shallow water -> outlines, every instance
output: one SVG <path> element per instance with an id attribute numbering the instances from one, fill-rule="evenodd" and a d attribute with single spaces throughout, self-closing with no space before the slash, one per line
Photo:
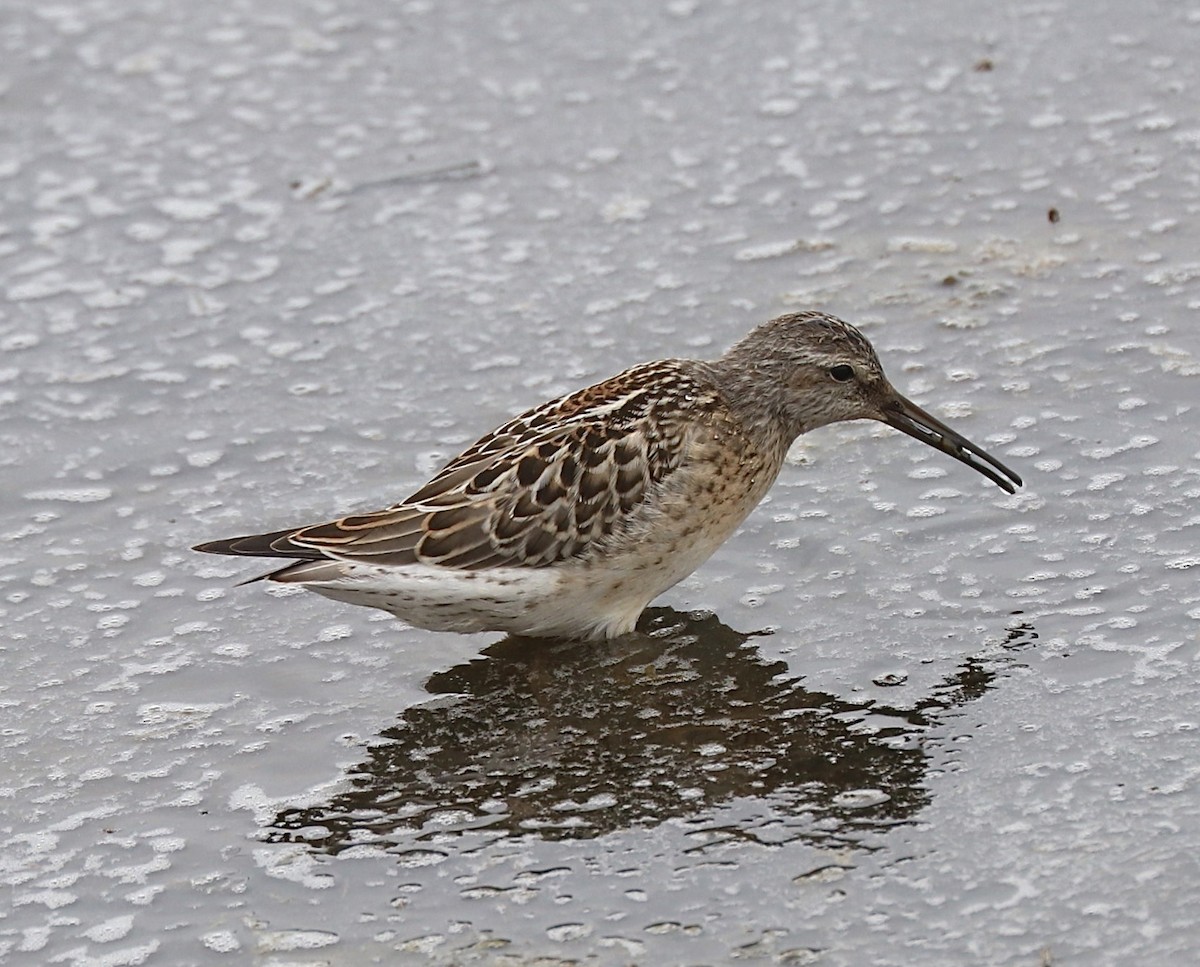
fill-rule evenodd
<path id="1" fill-rule="evenodd" d="M 1180 964 L 1199 950 L 1196 668 L 1200 650 L 1194 412 L 1199 373 L 1197 17 L 1174 4 L 993 7 L 936 2 L 903 13 L 868 4 L 358 4 L 276 2 L 191 7 L 98 0 L 15 11 L 0 32 L 0 436 L 4 469 L 0 721 L 0 958 L 7 963 L 463 963 Z M 881 426 L 831 426 L 799 441 L 772 495 L 716 557 L 658 603 L 635 637 L 600 647 L 434 635 L 302 593 L 234 587 L 254 566 L 190 553 L 193 542 L 376 507 L 404 496 L 464 444 L 517 410 L 654 356 L 714 355 L 758 321 L 796 306 L 821 306 L 864 326 L 897 386 L 1023 473 L 1028 486 L 1011 498 L 957 463 Z"/>

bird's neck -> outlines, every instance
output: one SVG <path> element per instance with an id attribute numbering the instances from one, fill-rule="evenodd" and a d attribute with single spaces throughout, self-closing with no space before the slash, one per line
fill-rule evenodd
<path id="1" fill-rule="evenodd" d="M 739 353 L 735 350 L 708 364 L 715 384 L 730 410 L 749 433 L 765 444 L 781 440 L 786 449 L 803 430 L 803 426 L 794 425 L 788 403 L 785 369 L 776 362 L 751 357 L 748 353 Z"/>

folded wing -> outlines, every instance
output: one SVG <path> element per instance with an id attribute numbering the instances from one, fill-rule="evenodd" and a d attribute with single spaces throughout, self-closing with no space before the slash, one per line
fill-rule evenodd
<path id="1" fill-rule="evenodd" d="M 476 442 L 409 498 L 389 508 L 306 527 L 201 544 L 196 550 L 226 554 L 290 558 L 302 561 L 338 560 L 389 566 L 423 564 L 462 569 L 543 566 L 576 557 L 627 526 L 649 494 L 679 468 L 684 458 L 695 409 L 715 403 L 715 394 L 679 360 L 641 365 L 609 380 L 528 411 Z"/>

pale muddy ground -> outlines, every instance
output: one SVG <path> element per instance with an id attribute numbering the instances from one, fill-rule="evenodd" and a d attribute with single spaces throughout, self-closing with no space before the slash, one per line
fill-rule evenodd
<path id="1" fill-rule="evenodd" d="M 8 4 L 0 24 L 0 454 L 4 467 L 0 707 L 0 958 L 7 964 L 596 964 L 1175 965 L 1200 949 L 1198 469 L 1200 120 L 1200 15 L 1183 4 L 730 2 L 129 2 Z M 195 541 L 370 509 L 403 497 L 458 448 L 515 411 L 649 357 L 716 353 L 759 320 L 797 306 L 820 306 L 865 326 L 898 385 L 1025 474 L 1027 488 L 1010 498 L 968 469 L 881 426 L 829 427 L 802 441 L 769 500 L 711 562 L 660 601 L 639 638 L 602 646 L 525 646 L 411 630 L 385 615 L 234 583 L 256 566 L 190 553 Z"/>

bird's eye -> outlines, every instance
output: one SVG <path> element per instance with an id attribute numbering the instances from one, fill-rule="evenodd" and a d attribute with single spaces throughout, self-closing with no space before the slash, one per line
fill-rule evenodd
<path id="1" fill-rule="evenodd" d="M 839 364 L 830 368 L 829 373 L 832 378 L 839 382 L 847 382 L 854 378 L 855 374 L 854 368 L 850 365 L 846 364 Z"/>

